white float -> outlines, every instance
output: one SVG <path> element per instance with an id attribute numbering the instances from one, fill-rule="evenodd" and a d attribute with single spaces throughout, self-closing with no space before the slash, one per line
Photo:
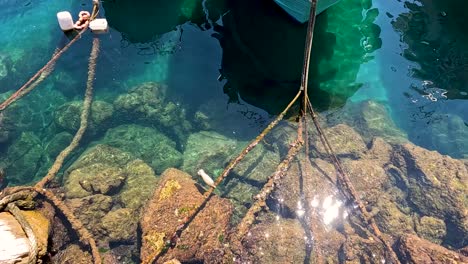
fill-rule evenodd
<path id="1" fill-rule="evenodd" d="M 72 16 L 68 11 L 57 12 L 57 17 L 59 25 L 62 31 L 68 31 L 74 29 L 74 24 Z"/>
<path id="2" fill-rule="evenodd" d="M 98 18 L 100 19 L 95 19 L 90 22 L 89 27 L 93 33 L 101 34 L 102 33 L 107 33 L 108 31 L 108 24 L 107 20 L 103 18 Z"/>

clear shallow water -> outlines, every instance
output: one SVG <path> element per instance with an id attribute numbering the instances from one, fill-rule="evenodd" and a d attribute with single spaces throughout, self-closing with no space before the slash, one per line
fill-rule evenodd
<path id="1" fill-rule="evenodd" d="M 124 138 L 128 142 L 143 145 L 145 151 L 157 146 L 161 137 L 151 137 L 155 126 L 173 141 L 177 151 L 184 152 L 189 134 L 209 129 L 200 127 L 198 110 L 202 109 L 215 124 L 211 129 L 220 134 L 212 135 L 213 149 L 237 148 L 255 137 L 274 115 L 284 107 L 296 92 L 299 82 L 306 25 L 297 25 L 270 1 L 225 0 L 213 1 L 187 1 L 150 1 L 136 5 L 131 1 L 105 1 L 102 8 L 111 25 L 110 33 L 100 36 L 102 45 L 95 86 L 96 99 L 111 104 L 121 95 L 144 82 L 160 82 L 167 85 L 166 97 L 180 109 L 185 109 L 187 119 L 194 126 L 182 136 L 176 135 L 172 129 L 160 127 L 150 120 L 134 134 L 125 134 L 120 126 L 106 142 L 112 142 Z M 317 19 L 311 74 L 310 90 L 313 103 L 324 114 L 345 112 L 370 100 L 380 103 L 411 141 L 424 147 L 457 157 L 466 157 L 468 152 L 466 43 L 459 8 L 448 3 L 432 6 L 426 1 L 391 2 L 390 1 L 342 1 Z M 53 75 L 33 92 L 10 109 L 16 118 L 6 124 L 11 128 L 9 138 L 0 142 L 0 167 L 8 167 L 19 161 L 26 161 L 7 171 L 9 179 L 22 175 L 27 177 L 10 180 L 10 184 L 24 184 L 42 177 L 61 148 L 53 149 L 57 136 L 66 130 L 56 125 L 54 119 L 64 103 L 82 100 L 86 81 L 87 61 L 92 36 L 88 33 L 59 60 Z M 6 74 L 0 81 L 0 92 L 5 96 L 23 83 L 48 60 L 54 49 L 67 41 L 56 25 L 55 12 L 68 9 L 76 14 L 82 7 L 90 9 L 88 1 L 50 1 L 20 2 L 0 1 L 1 57 Z M 309 208 L 317 208 L 323 222 L 332 226 L 347 217 L 344 202 L 332 191 L 325 195 L 314 197 L 309 203 L 298 201 L 294 214 L 300 218 Z M 237 175 L 229 179 L 223 192 L 232 198 L 241 187 L 244 194 L 257 193 L 261 183 L 255 179 L 242 179 Z M 83 139 L 82 146 L 66 164 L 70 165 L 85 149 L 103 138 L 106 131 L 97 129 Z M 142 123 L 116 118 L 102 128 L 111 129 L 123 124 Z M 221 160 L 213 168 L 205 169 L 212 175 L 218 174 L 226 162 Z M 313 234 L 307 233 L 305 238 L 310 258 Z M 250 204 L 240 197 L 237 202 L 243 213 Z M 29 138 L 24 145 L 18 143 L 22 137 Z M 12 146 L 23 151 L 11 151 Z M 292 237 L 286 232 L 283 238 Z M 134 135 L 144 135 L 135 140 Z"/>

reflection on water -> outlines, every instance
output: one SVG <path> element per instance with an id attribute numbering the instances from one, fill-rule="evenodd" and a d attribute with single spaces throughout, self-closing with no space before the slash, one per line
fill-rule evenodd
<path id="1" fill-rule="evenodd" d="M 221 36 L 221 44 L 223 48 L 222 75 L 227 81 L 224 90 L 233 102 L 239 97 L 272 113 L 278 113 L 296 92 L 299 86 L 306 29 L 306 24 L 300 25 L 291 20 L 280 8 L 267 1 L 227 1 L 229 10 L 223 18 L 223 27 L 219 29 Z M 360 64 L 372 59 L 372 52 L 381 48 L 380 27 L 373 23 L 379 10 L 364 6 L 365 13 L 359 1 L 344 1 L 318 17 L 315 32 L 310 73 L 310 91 L 312 102 L 321 110 L 339 107 L 363 85 L 355 80 Z M 348 27 L 342 25 L 354 25 Z"/>
<path id="2" fill-rule="evenodd" d="M 467 122 L 468 118 L 468 109 L 464 100 L 468 99 L 468 56 L 466 31 L 461 25 L 460 6 L 448 1 L 422 1 L 405 2 L 402 11 L 391 22 L 395 30 L 401 35 L 402 47 L 402 56 L 409 61 L 408 65 L 409 73 L 412 79 L 403 93 L 406 103 L 412 105 L 407 108 L 408 114 L 400 112 L 397 118 L 402 126 L 407 130 L 411 140 L 425 147 L 438 150 L 444 154 L 449 154 L 455 157 L 468 156 L 468 143 L 465 139 L 468 134 Z"/>

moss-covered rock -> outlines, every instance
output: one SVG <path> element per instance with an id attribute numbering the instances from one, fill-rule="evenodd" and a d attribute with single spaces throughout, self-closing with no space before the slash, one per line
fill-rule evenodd
<path id="1" fill-rule="evenodd" d="M 183 157 L 183 170 L 195 176 L 199 169 L 202 169 L 210 175 L 218 175 L 226 165 L 226 161 L 235 154 L 237 154 L 240 149 L 237 141 L 228 138 L 215 132 L 204 131 L 192 134 L 188 138 Z"/>
<path id="2" fill-rule="evenodd" d="M 152 168 L 141 160 L 135 160 L 130 162 L 125 166 L 124 171 L 127 177 L 127 178 L 121 192 L 118 195 L 118 199 L 126 208 L 130 208 L 137 211 L 141 209 L 153 192 L 157 182 L 156 176 Z"/>
<path id="3" fill-rule="evenodd" d="M 6 175 L 9 183 L 15 185 L 20 185 L 29 183 L 35 180 L 35 176 L 38 168 L 42 165 L 43 147 L 39 138 L 33 132 L 23 132 L 19 138 L 10 145 L 7 151 L 8 166 L 6 168 Z"/>
<path id="4" fill-rule="evenodd" d="M 56 125 L 60 128 L 66 131 L 73 133 L 79 129 L 81 120 L 81 113 L 83 105 L 83 101 L 72 101 L 64 104 L 57 108 L 54 119 Z M 92 102 L 88 124 L 87 133 L 94 134 L 105 130 L 110 124 L 114 109 L 112 105 L 106 102 L 97 100 Z"/>
<path id="5" fill-rule="evenodd" d="M 324 130 L 324 133 L 327 137 L 336 154 L 339 156 L 348 156 L 357 158 L 363 155 L 363 154 L 367 149 L 366 145 L 361 136 L 352 128 L 344 124 L 340 124 L 333 127 Z M 318 137 L 316 137 L 313 145 L 317 150 L 317 151 L 323 155 L 327 155 L 324 147 Z"/>
<path id="6" fill-rule="evenodd" d="M 455 228 L 451 233 L 456 234 L 456 237 L 447 237 L 452 244 L 456 246 L 462 246 L 468 239 L 468 198 L 466 194 L 468 193 L 468 172 L 467 168 L 463 162 L 440 154 L 434 151 L 430 151 L 411 144 L 397 146 L 393 155 L 393 160 L 396 166 L 403 170 L 402 181 L 408 193 L 408 199 L 417 209 L 421 214 L 438 218 L 443 220 Z"/>
<path id="7" fill-rule="evenodd" d="M 182 155 L 176 148 L 176 143 L 157 130 L 152 128 L 135 125 L 122 125 L 108 130 L 101 143 L 114 147 L 126 152 L 130 153 L 135 157 L 142 159 L 154 169 L 158 174 L 171 167 L 177 168 L 182 165 Z"/>
<path id="8" fill-rule="evenodd" d="M 86 167 L 74 170 L 70 173 L 65 184 L 66 194 L 68 198 L 82 198 L 94 194 L 98 194 L 111 195 L 119 191 L 125 181 L 126 175 L 122 169 L 100 163 L 96 163 Z"/>
<path id="9" fill-rule="evenodd" d="M 191 130 L 191 125 L 187 120 L 185 110 L 177 103 L 167 100 L 166 95 L 167 86 L 157 83 L 151 82 L 147 82 L 133 88 L 126 94 L 120 95 L 114 102 L 114 106 L 122 119 L 136 121 L 148 121 L 168 131 L 182 141 L 186 138 L 186 134 Z"/>
<path id="10" fill-rule="evenodd" d="M 105 215 L 102 220 L 102 226 L 106 233 L 106 238 L 108 238 L 110 242 L 129 242 L 134 241 L 136 237 L 137 221 L 138 220 L 135 214 L 132 209 L 126 208 L 121 208 L 110 212 Z"/>
<path id="11" fill-rule="evenodd" d="M 447 233 L 447 229 L 445 224 L 443 220 L 433 217 L 423 216 L 423 217 L 419 219 L 419 221 L 416 226 L 417 234 L 421 237 L 430 241 L 433 243 L 438 244 L 440 245 Z"/>
<path id="12" fill-rule="evenodd" d="M 140 220 L 142 235 L 141 259 L 146 259 L 150 256 L 161 251 L 165 246 L 162 242 L 171 237 L 177 229 L 181 222 L 199 207 L 204 200 L 204 196 L 200 193 L 191 176 L 181 171 L 174 169 L 168 169 L 163 174 L 158 188 L 150 199 Z M 185 229 L 182 233 L 175 248 L 167 248 L 167 253 L 162 256 L 158 261 L 162 262 L 176 258 L 183 262 L 199 262 L 214 263 L 213 261 L 222 259 L 223 255 L 223 241 L 219 238 L 225 236 L 232 211 L 232 208 L 228 200 L 214 196 L 208 202 L 203 210 L 190 222 L 190 228 Z"/>
<path id="13" fill-rule="evenodd" d="M 48 156 L 53 159 L 57 157 L 61 151 L 62 151 L 69 145 L 73 138 L 73 135 L 67 132 L 60 132 L 52 138 L 49 142 L 45 147 L 45 151 Z"/>
<path id="14" fill-rule="evenodd" d="M 137 220 L 143 205 L 153 192 L 157 179 L 152 168 L 141 160 L 135 159 L 132 155 L 115 148 L 104 145 L 96 145 L 83 153 L 79 159 L 72 164 L 65 175 L 65 195 L 67 204 L 94 236 L 102 247 L 107 248 L 109 243 L 124 243 L 129 244 L 136 243 Z"/>

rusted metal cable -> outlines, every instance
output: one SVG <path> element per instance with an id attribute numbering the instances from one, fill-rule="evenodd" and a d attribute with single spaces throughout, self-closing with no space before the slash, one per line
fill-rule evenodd
<path id="1" fill-rule="evenodd" d="M 347 199 L 355 202 L 355 203 L 359 209 L 360 215 L 362 219 L 371 229 L 374 235 L 381 241 L 385 248 L 389 257 L 393 263 L 400 263 L 400 262 L 395 252 L 390 244 L 384 237 L 373 217 L 372 218 L 361 200 L 358 195 L 349 177 L 343 168 L 332 147 L 330 143 L 324 133 L 317 119 L 317 115 L 309 99 L 307 97 L 309 108 L 309 112 L 311 116 L 316 129 L 319 135 L 320 140 L 326 151 L 328 156 L 330 157 L 338 173 L 338 188 Z"/>

